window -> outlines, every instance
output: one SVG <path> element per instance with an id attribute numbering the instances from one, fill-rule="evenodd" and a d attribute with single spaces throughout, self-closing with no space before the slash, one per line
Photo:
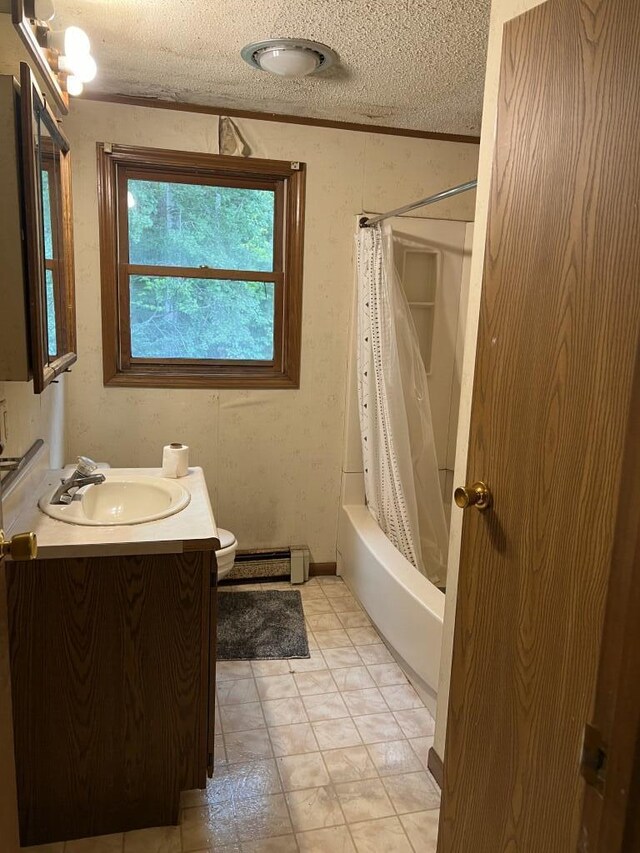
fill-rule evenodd
<path id="1" fill-rule="evenodd" d="M 108 385 L 155 387 L 299 387 L 304 187 L 303 164 L 98 144 L 103 328 L 104 382 Z"/>

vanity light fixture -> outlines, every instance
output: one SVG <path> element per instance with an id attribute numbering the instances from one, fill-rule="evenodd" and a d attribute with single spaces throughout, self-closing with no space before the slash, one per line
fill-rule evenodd
<path id="1" fill-rule="evenodd" d="M 61 112 L 67 113 L 68 95 L 77 96 L 82 93 L 84 84 L 93 80 L 97 72 L 97 65 L 91 54 L 91 46 L 88 36 L 80 27 L 70 26 L 62 30 L 53 30 L 51 24 L 55 16 L 53 0 L 12 0 L 13 22 L 35 61 L 38 69 L 50 82 L 54 99 Z"/>
<path id="2" fill-rule="evenodd" d="M 331 49 L 323 44 L 302 39 L 283 38 L 263 41 L 250 44 L 244 47 L 241 52 L 242 58 L 250 65 L 256 69 L 265 71 L 283 77 L 293 78 L 306 76 L 327 69 L 339 61 L 338 55 Z"/>

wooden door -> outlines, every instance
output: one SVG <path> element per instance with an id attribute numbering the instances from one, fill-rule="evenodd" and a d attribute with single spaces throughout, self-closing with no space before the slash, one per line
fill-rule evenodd
<path id="1" fill-rule="evenodd" d="M 468 481 L 485 480 L 493 492 L 494 508 L 484 513 L 468 508 L 464 521 L 438 853 L 568 853 L 577 849 L 584 785 L 580 771 L 584 728 L 592 713 L 605 604 L 621 497 L 637 525 L 640 514 L 638 482 L 628 483 L 622 452 L 636 400 L 633 383 L 640 327 L 640 51 L 640 4 L 635 0 L 551 0 L 505 25 L 495 150 L 471 424 Z"/>
<path id="2" fill-rule="evenodd" d="M 19 846 L 18 822 L 12 714 L 10 668 L 5 567 L 4 559 L 0 554 L 0 838 L 5 846 L 0 848 L 7 853 L 17 853 Z M 0 529 L 2 529 L 2 505 L 0 488 Z"/>

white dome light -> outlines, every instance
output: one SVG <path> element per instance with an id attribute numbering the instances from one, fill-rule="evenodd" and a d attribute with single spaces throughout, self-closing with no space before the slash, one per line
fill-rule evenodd
<path id="1" fill-rule="evenodd" d="M 253 67 L 280 76 L 291 78 L 306 76 L 320 70 L 324 70 L 339 60 L 337 54 L 325 45 L 310 41 L 295 39 L 276 39 L 251 44 L 242 49 L 240 56 Z"/>

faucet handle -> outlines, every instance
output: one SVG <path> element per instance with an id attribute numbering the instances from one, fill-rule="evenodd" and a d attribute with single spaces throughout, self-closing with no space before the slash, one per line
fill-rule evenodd
<path id="1" fill-rule="evenodd" d="M 77 466 L 77 473 L 83 476 L 87 476 L 94 472 L 98 467 L 97 463 L 88 457 L 84 456 L 79 456 Z"/>

